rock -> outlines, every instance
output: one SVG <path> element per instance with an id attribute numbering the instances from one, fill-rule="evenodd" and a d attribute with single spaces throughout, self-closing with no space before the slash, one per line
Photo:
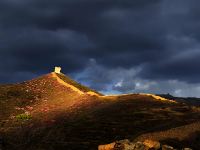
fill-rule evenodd
<path id="1" fill-rule="evenodd" d="M 170 146 L 166 145 L 163 145 L 162 148 L 162 150 L 174 150 L 174 148 Z"/>
<path id="2" fill-rule="evenodd" d="M 144 145 L 150 149 L 152 149 L 156 150 L 160 149 L 160 143 L 157 141 L 149 140 L 145 140 L 143 143 Z"/>
<path id="3" fill-rule="evenodd" d="M 136 142 L 134 145 L 133 149 L 129 149 L 132 150 L 146 150 L 146 146 L 141 142 Z M 127 150 L 128 150 L 128 149 L 127 148 Z"/>
<path id="4" fill-rule="evenodd" d="M 114 147 L 116 143 L 115 142 L 108 144 L 104 145 L 100 145 L 98 146 L 98 150 L 114 150 Z"/>
<path id="5" fill-rule="evenodd" d="M 98 150 L 177 150 L 175 149 L 171 146 L 167 145 L 161 145 L 160 142 L 151 140 L 146 140 L 143 142 L 137 141 L 139 142 L 131 142 L 127 139 L 118 141 L 108 144 L 104 145 L 100 145 L 98 146 Z M 193 150 L 189 148 L 183 148 L 185 149 L 181 149 L 184 150 Z"/>
<path id="6" fill-rule="evenodd" d="M 126 139 L 127 140 L 122 140 L 118 141 L 108 144 L 104 145 L 100 145 L 98 146 L 98 150 L 145 150 L 145 145 L 141 142 L 133 143 Z"/>
<path id="7" fill-rule="evenodd" d="M 135 145 L 132 143 L 127 139 L 124 140 L 116 141 L 116 143 L 114 147 L 114 150 L 132 150 L 132 147 Z"/>
<path id="8" fill-rule="evenodd" d="M 117 141 L 115 146 L 114 149 L 115 150 L 148 150 L 146 146 L 141 142 L 135 142 L 137 143 L 130 142 L 130 141 L 126 139 L 126 140 Z"/>
<path id="9" fill-rule="evenodd" d="M 145 146 L 142 142 L 138 142 L 134 143 L 129 141 L 130 140 L 124 140 L 126 141 L 121 140 L 123 141 L 118 141 L 120 142 L 120 146 L 119 147 L 115 147 L 116 149 L 117 150 L 145 150 Z"/>

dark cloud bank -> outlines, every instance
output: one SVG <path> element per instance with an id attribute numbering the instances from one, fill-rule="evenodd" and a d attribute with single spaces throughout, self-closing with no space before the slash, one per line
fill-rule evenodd
<path id="1" fill-rule="evenodd" d="M 59 65 L 63 67 L 63 72 L 70 75 L 79 81 L 105 93 L 151 92 L 154 93 L 170 93 L 179 96 L 196 96 L 200 97 L 200 35 L 200 11 L 199 7 L 200 3 L 196 0 L 174 0 L 176 1 L 163 0 L 59 0 L 0 0 L 0 61 L 0 83 L 6 83 L 17 82 L 33 78 L 39 75 L 50 72 L 55 65 Z"/>

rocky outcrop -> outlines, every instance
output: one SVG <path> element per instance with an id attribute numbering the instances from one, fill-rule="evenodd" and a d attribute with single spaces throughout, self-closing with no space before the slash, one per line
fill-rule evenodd
<path id="1" fill-rule="evenodd" d="M 151 149 L 160 149 L 161 145 L 158 141 L 146 140 L 142 143 L 145 145 L 145 146 Z"/>
<path id="2" fill-rule="evenodd" d="M 148 139 L 142 142 L 141 141 L 135 142 L 130 142 L 130 141 L 126 139 L 127 140 L 122 140 L 118 141 L 108 144 L 104 145 L 100 145 L 98 146 L 98 150 L 178 150 L 176 149 L 171 146 L 167 145 L 163 145 L 159 142 L 158 141 L 148 140 Z M 189 148 L 188 148 L 184 148 L 181 150 L 193 150 Z"/>

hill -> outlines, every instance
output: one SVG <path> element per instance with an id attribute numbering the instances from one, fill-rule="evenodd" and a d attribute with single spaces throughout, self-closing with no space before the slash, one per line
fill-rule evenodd
<path id="1" fill-rule="evenodd" d="M 193 106 L 160 97 L 150 94 L 132 94 L 122 95 L 104 96 L 97 92 L 74 81 L 68 77 L 62 74 L 51 73 L 32 80 L 17 84 L 5 85 L 0 85 L 0 139 L 2 139 L 2 144 L 4 150 L 18 149 L 27 150 L 41 150 L 68 149 L 72 150 L 83 149 L 97 149 L 98 145 L 111 142 L 115 140 L 127 139 L 134 139 L 147 133 L 156 132 L 187 125 L 200 121 L 200 108 L 197 106 Z M 198 130 L 194 130 L 194 132 L 198 132 Z M 194 144 L 193 148 L 196 148 Z"/>
<path id="2" fill-rule="evenodd" d="M 4 85 L 0 86 L 0 101 L 1 105 L 0 106 L 1 110 L 5 110 L 0 114 L 0 118 L 6 119 L 6 118 L 12 114 L 14 115 L 15 114 L 21 109 L 25 107 L 29 107 L 30 110 L 32 106 L 33 107 L 37 108 L 44 107 L 44 105 L 53 105 L 57 106 L 61 106 L 61 104 L 65 107 L 69 106 L 73 104 L 77 98 L 79 99 L 82 97 L 86 97 L 92 93 L 94 95 L 101 95 L 101 94 L 82 85 L 72 80 L 68 77 L 61 74 L 52 73 L 45 75 L 35 79 L 21 83 L 16 84 Z"/>
<path id="3" fill-rule="evenodd" d="M 190 97 L 183 97 L 185 98 L 181 97 L 176 97 L 169 94 L 160 94 L 159 96 L 169 99 L 171 99 L 175 100 L 179 102 L 187 103 L 189 105 L 193 105 L 198 106 L 196 105 L 200 106 L 200 98 Z"/>

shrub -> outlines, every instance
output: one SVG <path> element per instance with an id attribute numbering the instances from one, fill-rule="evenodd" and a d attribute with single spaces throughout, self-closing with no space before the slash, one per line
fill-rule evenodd
<path id="1" fill-rule="evenodd" d="M 16 116 L 16 119 L 19 120 L 30 120 L 31 119 L 31 115 L 26 113 L 22 113 L 24 114 L 20 114 Z"/>

